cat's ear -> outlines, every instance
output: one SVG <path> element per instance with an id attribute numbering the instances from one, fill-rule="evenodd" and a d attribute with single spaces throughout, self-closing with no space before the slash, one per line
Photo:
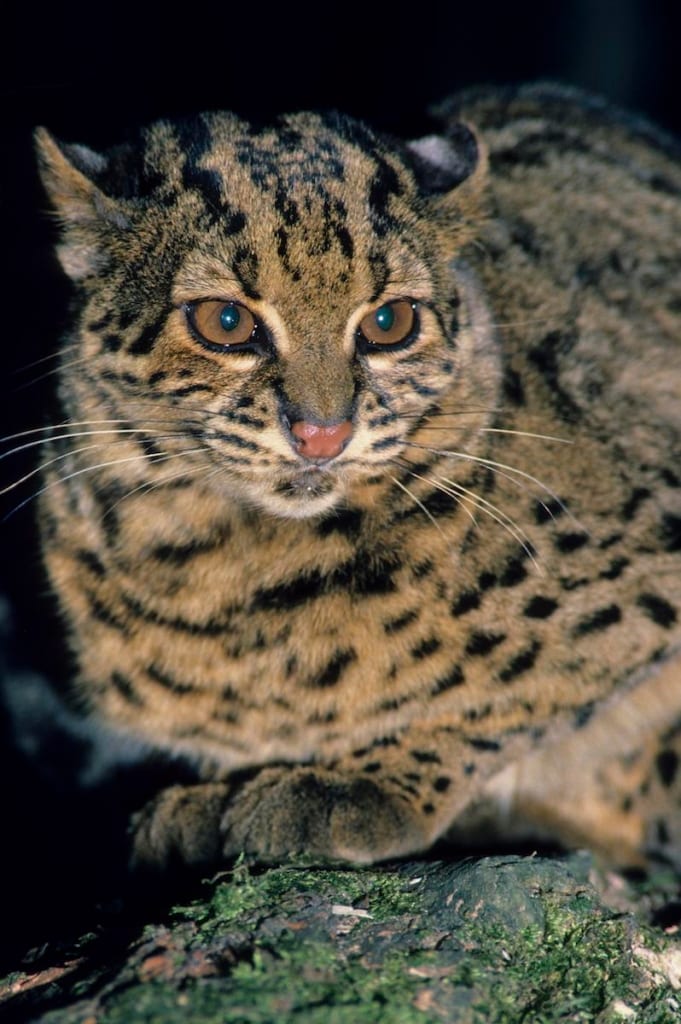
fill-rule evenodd
<path id="1" fill-rule="evenodd" d="M 46 191 L 62 224 L 64 240 L 57 248 L 57 254 L 66 273 L 76 281 L 96 272 L 102 266 L 104 234 L 129 229 L 130 222 L 119 202 L 106 195 L 94 181 L 107 169 L 107 158 L 82 145 L 63 145 L 57 142 L 46 129 L 40 127 L 34 132 L 40 175 Z"/>
<path id="2" fill-rule="evenodd" d="M 446 134 L 434 134 L 412 141 L 406 145 L 413 172 L 423 195 L 428 200 L 439 219 L 445 221 L 450 231 L 455 230 L 451 240 L 461 244 L 472 231 L 468 232 L 466 227 L 478 221 L 484 205 L 488 179 L 488 161 L 486 147 L 470 125 L 463 123 L 455 123 L 449 127 Z"/>
<path id="3" fill-rule="evenodd" d="M 456 123 L 449 128 L 446 135 L 432 134 L 407 143 L 407 148 L 412 159 L 412 166 L 419 185 L 424 193 L 432 195 L 446 193 L 459 186 L 465 181 L 479 177 L 480 173 L 486 169 L 485 153 L 480 141 L 470 126 L 463 123 Z"/>

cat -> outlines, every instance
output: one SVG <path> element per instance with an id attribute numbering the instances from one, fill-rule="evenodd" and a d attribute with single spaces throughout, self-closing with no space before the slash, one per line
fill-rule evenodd
<path id="1" fill-rule="evenodd" d="M 225 112 L 153 123 L 135 141 L 102 154 L 36 132 L 42 178 L 63 229 L 57 255 L 76 292 L 73 325 L 63 344 L 59 391 L 64 421 L 42 434 L 40 526 L 44 559 L 75 661 L 74 699 L 83 714 L 131 740 L 193 762 L 199 781 L 164 789 L 132 819 L 132 864 L 139 868 L 220 865 L 244 850 L 267 861 L 297 854 L 366 863 L 423 852 L 437 842 L 530 836 L 589 847 L 616 865 L 681 864 L 681 162 L 677 145 L 649 126 L 568 88 L 539 85 L 469 91 L 440 106 L 441 132 L 405 143 L 339 114 L 300 113 L 257 127 Z"/>

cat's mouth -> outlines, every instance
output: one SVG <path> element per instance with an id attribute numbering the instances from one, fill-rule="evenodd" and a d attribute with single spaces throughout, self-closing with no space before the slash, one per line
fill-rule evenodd
<path id="1" fill-rule="evenodd" d="M 289 495 L 294 498 L 315 498 L 327 495 L 335 489 L 337 483 L 334 477 L 317 466 L 310 466 L 278 484 L 274 491 L 278 494 L 284 496 Z"/>

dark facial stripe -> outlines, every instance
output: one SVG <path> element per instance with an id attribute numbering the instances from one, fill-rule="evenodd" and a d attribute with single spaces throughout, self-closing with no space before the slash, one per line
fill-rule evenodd
<path id="1" fill-rule="evenodd" d="M 147 355 L 151 352 L 166 320 L 165 312 L 154 321 L 143 328 L 140 333 L 127 350 L 131 355 L 138 356 Z"/>

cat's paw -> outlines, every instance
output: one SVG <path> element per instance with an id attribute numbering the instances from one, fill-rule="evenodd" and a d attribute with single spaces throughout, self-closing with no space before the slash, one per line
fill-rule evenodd
<path id="1" fill-rule="evenodd" d="M 220 824 L 231 789 L 221 782 L 189 786 L 174 786 L 164 790 L 135 816 L 131 822 L 132 840 L 131 866 L 135 869 L 166 869 L 181 865 L 200 868 L 209 868 L 219 864 L 222 858 L 222 842 L 220 832 Z"/>
<path id="2" fill-rule="evenodd" d="M 222 821 L 223 851 L 226 857 L 242 851 L 253 853 L 264 859 L 278 859 L 288 855 L 304 853 L 321 857 L 363 863 L 404 855 L 424 848 L 432 841 L 426 827 L 404 795 L 389 792 L 380 782 L 358 775 L 345 775 L 329 770 L 310 768 L 266 769 L 247 784 L 230 805 Z"/>
<path id="3" fill-rule="evenodd" d="M 365 863 L 415 852 L 428 846 L 433 838 L 405 795 L 391 793 L 374 779 L 311 768 L 267 769 L 236 789 L 228 783 L 212 783 L 187 787 L 177 786 L 163 791 L 133 819 L 133 867 L 166 869 L 178 864 L 201 868 L 217 867 L 244 851 L 265 860 L 275 860 L 298 854 Z"/>

